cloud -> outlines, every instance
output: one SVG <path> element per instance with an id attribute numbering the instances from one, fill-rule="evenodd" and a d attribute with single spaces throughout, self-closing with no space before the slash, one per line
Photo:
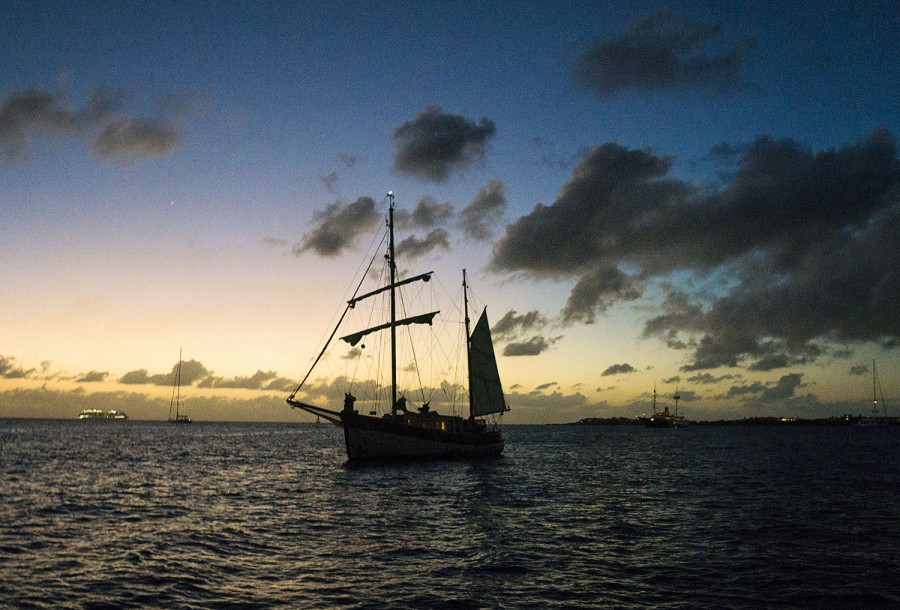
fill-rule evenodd
<path id="1" fill-rule="evenodd" d="M 293 254 L 298 255 L 311 250 L 320 256 L 331 257 L 339 255 L 350 246 L 359 234 L 372 230 L 380 218 L 374 199 L 367 197 L 359 197 L 356 202 L 345 205 L 338 203 L 330 204 L 325 210 L 314 214 L 315 226 L 311 231 L 303 236 L 302 240 L 293 246 Z"/>
<path id="2" fill-rule="evenodd" d="M 250 389 L 259 390 L 270 385 L 272 381 L 279 379 L 276 371 L 265 371 L 259 370 L 253 375 L 248 377 L 238 376 L 231 378 L 223 378 L 210 375 L 205 377 L 198 385 L 198 387 L 205 388 L 213 388 L 222 389 L 226 388 L 241 389 Z"/>
<path id="3" fill-rule="evenodd" d="M 504 347 L 503 355 L 511 357 L 520 356 L 533 356 L 538 355 L 549 349 L 553 341 L 540 336 L 535 336 L 527 341 L 515 343 L 509 343 Z"/>
<path id="4" fill-rule="evenodd" d="M 173 386 L 175 383 L 178 364 L 174 364 L 170 373 L 149 375 L 146 369 L 140 369 L 128 372 L 118 379 L 118 383 L 126 385 L 133 385 L 148 384 L 162 386 Z M 202 380 L 208 377 L 210 373 L 203 364 L 193 359 L 181 363 L 180 383 L 184 386 L 192 385 L 195 381 Z"/>
<path id="5" fill-rule="evenodd" d="M 534 391 L 540 391 L 554 387 L 558 385 L 558 382 L 549 382 L 537 386 Z"/>
<path id="6" fill-rule="evenodd" d="M 326 190 L 330 192 L 334 192 L 338 182 L 338 175 L 336 170 L 334 170 L 328 174 L 320 177 L 320 181 Z"/>
<path id="7" fill-rule="evenodd" d="M 439 226 L 453 216 L 453 206 L 449 203 L 439 204 L 433 200 L 430 196 L 424 196 L 419 201 L 414 211 L 411 213 L 405 210 L 395 210 L 395 223 L 399 226 L 405 228 L 417 228 L 430 229 Z"/>
<path id="8" fill-rule="evenodd" d="M 53 93 L 34 88 L 12 92 L 6 95 L 0 103 L 0 149 L 7 160 L 28 161 L 31 142 L 41 132 L 52 135 L 74 136 L 102 123 L 117 106 L 119 101 L 100 89 L 93 90 L 82 109 L 73 109 L 64 93 Z"/>
<path id="9" fill-rule="evenodd" d="M 428 106 L 412 121 L 406 123 L 395 129 L 393 136 L 397 149 L 394 161 L 394 169 L 401 173 L 429 181 L 442 182 L 447 180 L 451 171 L 463 169 L 484 157 L 487 141 L 496 133 L 495 123 L 483 117 L 477 124 L 459 115 L 441 113 L 440 107 Z"/>
<path id="10" fill-rule="evenodd" d="M 609 267 L 593 270 L 581 276 L 572 291 L 562 312 L 562 319 L 564 323 L 571 323 L 577 321 L 589 324 L 594 323 L 597 313 L 606 312 L 610 306 L 617 302 L 638 299 L 642 295 L 643 289 L 640 280 L 627 275 L 616 268 Z"/>
<path id="11" fill-rule="evenodd" d="M 621 364 L 615 364 L 610 366 L 605 370 L 601 374 L 601 376 L 608 376 L 620 374 L 625 374 L 635 372 L 636 370 L 633 366 L 627 363 L 623 363 Z"/>
<path id="12" fill-rule="evenodd" d="M 35 369 L 26 370 L 17 364 L 16 359 L 12 357 L 7 357 L 0 355 L 0 377 L 10 379 L 25 378 L 35 372 Z"/>
<path id="13" fill-rule="evenodd" d="M 443 229 L 434 229 L 423 239 L 411 236 L 401 241 L 396 247 L 398 256 L 404 256 L 412 259 L 421 257 L 435 249 L 449 250 L 449 240 L 447 232 Z"/>
<path id="14" fill-rule="evenodd" d="M 849 374 L 855 376 L 859 376 L 867 374 L 869 371 L 869 367 L 864 364 L 862 365 L 857 365 L 851 366 L 850 371 L 849 369 Z"/>
<path id="15" fill-rule="evenodd" d="M 91 90 L 82 108 L 74 108 L 65 92 L 55 93 L 34 88 L 8 93 L 0 103 L 0 152 L 9 161 L 28 161 L 33 141 L 41 134 L 56 137 L 89 136 L 94 154 L 103 161 L 121 158 L 132 160 L 144 160 L 173 153 L 181 141 L 181 136 L 172 122 L 192 112 L 180 96 L 169 96 L 160 103 L 162 110 L 159 116 L 147 119 L 128 116 L 121 111 L 125 97 L 99 88 Z"/>
<path id="16" fill-rule="evenodd" d="M 490 225 L 500 221 L 506 207 L 506 186 L 501 180 L 491 180 L 488 184 L 480 188 L 477 195 L 461 213 L 462 217 L 462 227 L 466 235 L 477 240 L 490 240 L 492 236 Z"/>
<path id="17" fill-rule="evenodd" d="M 574 70 L 574 79 L 576 84 L 603 97 L 612 96 L 624 90 L 647 90 L 652 91 L 698 89 L 708 92 L 719 93 L 737 90 L 741 87 L 740 73 L 746 61 L 750 45 L 743 41 L 720 53 L 703 53 L 704 48 L 712 47 L 721 34 L 721 26 L 696 24 L 665 9 L 646 18 L 628 33 L 616 39 L 600 42 L 579 57 Z"/>
<path id="18" fill-rule="evenodd" d="M 764 390 L 759 397 L 759 402 L 775 402 L 791 398 L 794 394 L 797 388 L 801 386 L 802 374 L 797 373 L 793 373 L 781 377 L 775 386 Z"/>
<path id="19" fill-rule="evenodd" d="M 522 273 L 537 279 L 577 279 L 562 316 L 570 321 L 589 322 L 615 304 L 644 296 L 649 286 L 662 286 L 659 310 L 646 321 L 643 335 L 664 341 L 669 347 L 693 351 L 692 361 L 682 367 L 685 372 L 751 363 L 760 371 L 814 360 L 834 345 L 841 351 L 848 343 L 874 341 L 890 347 L 900 340 L 900 251 L 893 246 L 900 231 L 900 163 L 893 135 L 879 127 L 860 142 L 816 153 L 794 142 L 763 137 L 746 146 L 733 182 L 715 190 L 667 177 L 673 159 L 611 143 L 589 150 L 551 206 L 540 205 L 508 226 L 504 237 L 494 247 L 490 268 L 496 272 Z"/>
<path id="20" fill-rule="evenodd" d="M 127 118 L 117 118 L 106 125 L 93 141 L 92 148 L 97 157 L 104 160 L 123 158 L 132 160 L 143 159 L 151 159 L 173 153 L 181 141 L 181 137 L 174 128 L 155 119 L 148 120 Z"/>
<path id="21" fill-rule="evenodd" d="M 507 340 L 515 337 L 524 332 L 529 332 L 544 327 L 547 323 L 546 317 L 536 310 L 528 312 L 520 316 L 515 310 L 510 310 L 497 322 L 494 325 L 491 330 L 493 337 L 497 340 Z"/>
<path id="22" fill-rule="evenodd" d="M 81 376 L 76 379 L 77 382 L 103 382 L 109 374 L 108 372 L 91 371 Z"/>

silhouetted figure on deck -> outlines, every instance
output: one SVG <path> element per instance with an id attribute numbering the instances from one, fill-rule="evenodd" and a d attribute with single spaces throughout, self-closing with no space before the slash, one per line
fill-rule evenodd
<path id="1" fill-rule="evenodd" d="M 343 411 L 346 413 L 352 413 L 354 410 L 354 404 L 357 398 L 352 395 L 349 392 L 345 394 L 344 406 Z"/>
<path id="2" fill-rule="evenodd" d="M 409 412 L 406 406 L 406 401 L 405 397 L 401 397 L 397 399 L 396 404 L 396 408 L 404 413 L 409 413 Z"/>

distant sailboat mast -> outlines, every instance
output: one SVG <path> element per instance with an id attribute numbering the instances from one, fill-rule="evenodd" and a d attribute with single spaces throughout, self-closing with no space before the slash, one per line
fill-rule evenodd
<path id="1" fill-rule="evenodd" d="M 877 416 L 878 414 L 877 385 L 877 378 L 875 360 L 873 357 L 873 408 L 872 413 L 873 417 Z"/>
<path id="2" fill-rule="evenodd" d="M 169 419 L 171 420 L 171 414 L 173 403 L 174 403 L 176 414 L 176 420 L 178 420 L 180 399 L 180 381 L 182 362 L 183 345 L 179 351 L 179 361 L 176 370 L 173 391 L 173 396 L 170 402 Z"/>

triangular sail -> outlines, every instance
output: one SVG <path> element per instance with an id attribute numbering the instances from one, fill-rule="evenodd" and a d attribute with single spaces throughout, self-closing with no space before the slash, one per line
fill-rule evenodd
<path id="1" fill-rule="evenodd" d="M 487 315 L 485 310 L 478 321 L 470 338 L 470 393 L 471 415 L 475 417 L 502 412 L 507 410 L 494 351 Z"/>

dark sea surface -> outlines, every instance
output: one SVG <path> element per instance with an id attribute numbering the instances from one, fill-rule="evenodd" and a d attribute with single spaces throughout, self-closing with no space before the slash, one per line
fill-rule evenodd
<path id="1" fill-rule="evenodd" d="M 678 430 L 649 430 L 635 427 L 505 426 L 507 445 L 502 458 L 480 462 L 452 461 L 351 468 L 345 465 L 341 430 L 331 425 L 197 423 L 185 427 L 149 422 L 0 420 L 0 607 L 95 608 L 150 607 L 173 608 L 591 608 L 614 607 L 708 608 L 843 608 L 900 607 L 900 428 L 804 427 L 689 427 Z"/>

